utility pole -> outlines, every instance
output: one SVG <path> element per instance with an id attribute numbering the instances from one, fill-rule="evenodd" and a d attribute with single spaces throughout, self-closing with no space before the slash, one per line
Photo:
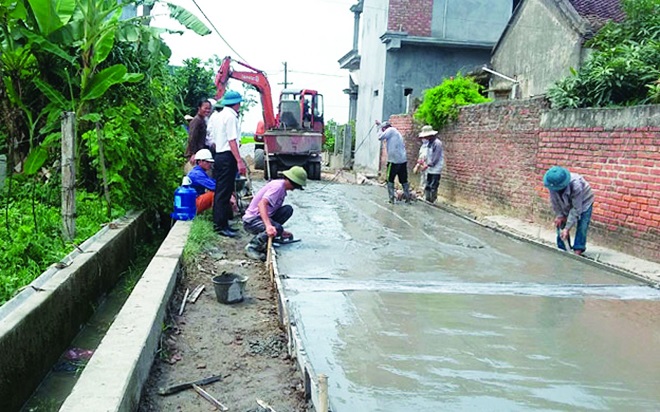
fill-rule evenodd
<path id="1" fill-rule="evenodd" d="M 286 89 L 290 83 L 289 83 L 287 79 L 288 77 L 287 62 L 283 62 L 284 70 L 284 82 L 278 84 L 282 84 L 284 87 L 284 89 Z"/>

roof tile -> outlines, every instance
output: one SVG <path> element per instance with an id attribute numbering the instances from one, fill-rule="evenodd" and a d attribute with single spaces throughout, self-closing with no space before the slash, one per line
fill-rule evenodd
<path id="1" fill-rule="evenodd" d="M 612 20 L 619 22 L 625 18 L 625 14 L 621 7 L 620 0 L 569 0 L 569 1 L 579 14 L 585 19 L 590 22 L 594 29 L 596 31 L 602 27 L 607 21 Z"/>

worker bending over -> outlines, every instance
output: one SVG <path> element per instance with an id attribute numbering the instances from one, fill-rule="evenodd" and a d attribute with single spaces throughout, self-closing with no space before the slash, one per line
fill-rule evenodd
<path id="1" fill-rule="evenodd" d="M 572 248 L 576 255 L 582 255 L 586 248 L 587 234 L 592 212 L 594 200 L 594 195 L 588 182 L 579 174 L 569 172 L 565 167 L 553 166 L 545 173 L 543 181 L 545 186 L 549 191 L 551 203 L 555 215 L 554 224 L 557 230 L 557 247 L 562 250 L 567 250 L 565 244 L 566 240 L 571 248 L 569 233 L 571 228 L 576 227 L 575 239 Z"/>
<path id="2" fill-rule="evenodd" d="M 282 225 L 293 215 L 293 206 L 283 204 L 288 191 L 296 189 L 304 190 L 307 180 L 307 173 L 301 166 L 294 166 L 281 174 L 285 178 L 272 180 L 259 190 L 250 203 L 243 217 L 243 226 L 246 231 L 255 235 L 245 248 L 245 253 L 249 258 L 265 261 L 268 238 L 292 239 L 292 234 L 284 230 Z"/>

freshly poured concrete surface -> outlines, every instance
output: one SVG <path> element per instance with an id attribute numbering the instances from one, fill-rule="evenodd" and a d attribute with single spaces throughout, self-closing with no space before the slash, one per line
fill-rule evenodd
<path id="1" fill-rule="evenodd" d="M 660 334 L 660 291 L 556 251 L 508 237 L 424 204 L 387 205 L 385 188 L 365 186 L 343 186 L 313 181 L 305 192 L 292 192 L 289 197 L 296 211 L 287 228 L 304 241 L 279 248 L 279 271 L 289 277 L 283 283 L 308 355 L 316 371 L 329 375 L 329 393 L 333 411 L 489 410 L 653 410 L 660 402 Z"/>
<path id="2" fill-rule="evenodd" d="M 59 411 L 136 411 L 142 387 L 149 373 L 156 351 L 167 306 L 175 285 L 180 263 L 181 254 L 189 233 L 191 222 L 179 222 L 175 224 L 145 271 L 108 332 L 87 365 L 72 392 Z"/>

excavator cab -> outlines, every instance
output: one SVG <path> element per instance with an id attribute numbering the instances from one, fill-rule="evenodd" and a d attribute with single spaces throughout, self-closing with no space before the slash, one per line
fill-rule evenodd
<path id="1" fill-rule="evenodd" d="M 280 97 L 278 119 L 278 125 L 279 129 L 309 130 L 323 133 L 324 129 L 323 108 L 323 96 L 312 90 L 286 89 L 281 92 Z"/>

